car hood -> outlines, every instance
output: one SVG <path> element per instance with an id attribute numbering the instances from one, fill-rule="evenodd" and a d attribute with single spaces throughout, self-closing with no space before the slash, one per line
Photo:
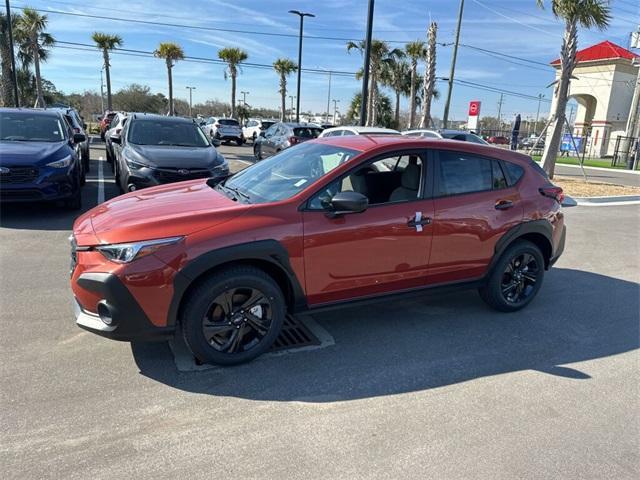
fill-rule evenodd
<path id="1" fill-rule="evenodd" d="M 76 220 L 74 227 L 74 234 L 79 245 L 88 245 L 94 243 L 121 243 L 186 235 L 221 224 L 235 218 L 251 208 L 251 205 L 239 203 L 232 200 L 208 186 L 204 179 L 154 187 L 129 193 L 108 201 L 90 210 Z"/>
<path id="2" fill-rule="evenodd" d="M 124 153 L 125 157 L 129 156 L 133 157 L 132 160 L 140 161 L 153 167 L 166 168 L 208 168 L 223 163 L 224 159 L 213 146 L 205 147 L 152 146 L 128 145 Z"/>
<path id="3" fill-rule="evenodd" d="M 9 141 L 5 142 L 0 142 L 0 165 L 10 165 L 14 166 L 27 165 L 33 165 L 57 160 L 71 153 L 70 149 L 67 142 L 14 142 Z"/>

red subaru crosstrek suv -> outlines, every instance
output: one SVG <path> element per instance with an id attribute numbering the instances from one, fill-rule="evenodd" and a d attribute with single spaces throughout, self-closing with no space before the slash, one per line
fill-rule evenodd
<path id="1" fill-rule="evenodd" d="M 77 219 L 73 228 L 71 278 L 78 326 L 108 338 L 127 341 L 171 338 L 179 328 L 191 350 L 200 361 L 228 365 L 247 361 L 266 351 L 278 336 L 286 314 L 357 301 L 370 301 L 441 286 L 478 287 L 484 302 L 501 311 L 515 311 L 527 305 L 540 290 L 545 271 L 556 261 L 564 249 L 565 229 L 561 205 L 563 190 L 551 184 L 539 166 L 522 154 L 474 143 L 395 136 L 352 136 L 317 139 L 295 146 L 227 178 L 183 182 L 129 193 L 101 204 Z"/>

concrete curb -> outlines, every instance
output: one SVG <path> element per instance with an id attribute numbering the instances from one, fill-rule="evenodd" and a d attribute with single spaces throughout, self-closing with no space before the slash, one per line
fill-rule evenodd
<path id="1" fill-rule="evenodd" d="M 615 196 L 593 197 L 566 197 L 562 204 L 562 205 L 567 207 L 578 206 L 589 206 L 593 207 L 608 206 L 640 205 L 640 195 L 626 195 L 624 196 Z"/>

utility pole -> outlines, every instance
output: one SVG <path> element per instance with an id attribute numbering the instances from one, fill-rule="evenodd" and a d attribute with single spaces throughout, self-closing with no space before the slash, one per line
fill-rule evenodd
<path id="1" fill-rule="evenodd" d="M 186 86 L 185 88 L 189 90 L 189 116 L 192 117 L 192 91 L 196 89 L 196 87 L 190 86 Z"/>
<path id="2" fill-rule="evenodd" d="M 332 73 L 333 72 L 329 71 L 329 83 L 328 87 L 327 104 L 327 110 L 325 122 L 328 123 L 329 117 L 330 100 L 331 92 L 331 83 Z"/>
<path id="3" fill-rule="evenodd" d="M 464 6 L 464 0 L 461 0 L 459 9 L 458 18 L 455 36 L 455 40 L 448 82 L 448 89 L 443 118 L 443 125 L 445 129 L 448 127 L 448 121 L 450 106 L 455 70 L 460 33 Z"/>
<path id="4" fill-rule="evenodd" d="M 361 95 L 360 116 L 360 126 L 366 126 L 367 115 L 371 115 L 371 112 L 367 112 L 367 102 L 369 93 L 368 91 L 371 49 L 373 24 L 374 6 L 374 0 L 369 0 L 368 6 L 367 27 L 365 45 L 364 66 Z"/>
<path id="5" fill-rule="evenodd" d="M 534 134 L 538 135 L 537 134 L 537 127 L 539 119 L 539 115 L 540 111 L 542 97 L 543 99 L 545 95 L 541 94 L 538 94 L 538 104 L 536 118 L 534 128 Z"/>
<path id="6" fill-rule="evenodd" d="M 337 104 L 340 100 L 339 100 L 333 99 L 334 106 L 333 119 L 333 125 L 337 124 L 336 123 Z"/>
<path id="7" fill-rule="evenodd" d="M 315 17 L 315 15 L 310 13 L 301 12 L 297 10 L 289 10 L 288 14 L 289 13 L 293 14 L 298 15 L 300 19 L 299 38 L 298 56 L 297 75 L 297 84 L 296 107 L 296 122 L 299 122 L 300 100 L 301 81 L 302 59 L 303 28 L 305 16 L 311 17 Z"/>
<path id="8" fill-rule="evenodd" d="M 503 102 L 503 98 L 504 94 L 502 92 L 500 95 L 500 99 L 498 103 L 498 129 L 501 130 L 502 130 L 502 124 L 501 113 Z"/>
<path id="9" fill-rule="evenodd" d="M 294 107 L 293 103 L 296 96 L 293 96 L 289 95 L 289 97 L 291 104 L 290 110 L 289 121 L 293 121 L 293 117 Z"/>
<path id="10" fill-rule="evenodd" d="M 247 103 L 246 100 L 246 95 L 247 95 L 251 92 L 247 91 L 242 91 L 239 93 L 243 95 L 243 104 L 246 108 Z"/>
<path id="11" fill-rule="evenodd" d="M 10 8 L 10 4 L 9 0 L 6 0 L 7 30 L 8 30 L 10 57 L 12 72 L 12 77 L 14 100 L 14 105 L 16 108 L 19 107 L 19 98 L 17 82 L 17 75 L 15 62 L 14 49 L 13 35 L 12 28 L 12 21 Z"/>
<path id="12" fill-rule="evenodd" d="M 635 160 L 629 158 L 633 149 L 633 144 L 634 140 L 640 142 L 640 68 L 639 68 L 635 84 L 634 94 L 632 98 L 632 103 L 629 111 L 629 115 L 626 127 L 625 134 L 627 138 L 624 143 L 626 147 L 625 149 L 627 153 L 623 155 L 627 158 L 623 158 L 631 168 L 636 168 L 637 156 L 637 151 Z"/>

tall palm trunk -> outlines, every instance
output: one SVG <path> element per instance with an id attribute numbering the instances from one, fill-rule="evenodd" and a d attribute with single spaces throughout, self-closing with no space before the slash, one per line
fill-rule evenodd
<path id="1" fill-rule="evenodd" d="M 107 94 L 107 108 L 110 112 L 112 109 L 112 95 L 111 91 L 110 72 L 110 67 L 108 49 L 103 49 L 103 55 L 105 71 L 106 80 Z"/>
<path id="2" fill-rule="evenodd" d="M 370 102 L 369 119 L 368 126 L 375 126 L 377 122 L 377 107 L 378 101 L 377 78 L 377 67 L 371 74 Z"/>
<path id="3" fill-rule="evenodd" d="M 426 62 L 426 66 L 424 78 L 423 91 L 422 114 L 420 125 L 420 128 L 428 128 L 431 123 L 431 104 L 435 87 L 436 75 L 436 46 L 437 26 L 436 22 L 432 22 L 429 27 L 428 34 L 428 40 Z"/>
<path id="4" fill-rule="evenodd" d="M 411 59 L 411 68 L 410 91 L 410 116 L 408 124 L 408 128 L 413 128 L 415 123 L 416 109 L 416 94 L 417 72 L 417 59 Z"/>
<path id="5" fill-rule="evenodd" d="M 235 118 L 236 114 L 236 79 L 237 73 L 234 67 L 230 72 L 231 80 L 231 118 Z"/>
<path id="6" fill-rule="evenodd" d="M 34 39 L 32 39 L 32 48 L 34 64 L 36 81 L 36 91 L 37 95 L 36 98 L 35 107 L 45 108 L 45 103 L 43 95 L 41 76 L 40 69 L 40 59 L 38 45 L 37 37 Z"/>
<path id="7" fill-rule="evenodd" d="M 551 179 L 554 175 L 556 158 L 560 145 L 566 117 L 566 108 L 568 100 L 570 81 L 576 62 L 577 38 L 577 22 L 566 21 L 565 29 L 561 53 L 561 62 L 560 77 L 555 92 L 556 101 L 555 110 L 552 115 L 550 127 L 551 133 L 550 140 L 546 143 L 544 152 L 542 158 L 543 167 Z"/>
<path id="8" fill-rule="evenodd" d="M 398 89 L 395 92 L 396 99 L 395 97 L 395 115 L 394 113 L 395 128 L 400 129 L 400 101 L 401 93 Z"/>
<path id="9" fill-rule="evenodd" d="M 172 62 L 169 58 L 166 61 L 168 73 L 168 77 L 169 109 L 169 115 L 174 117 L 174 107 L 173 96 L 172 73 Z"/>
<path id="10" fill-rule="evenodd" d="M 285 121 L 286 111 L 286 77 L 283 73 L 280 76 L 280 83 L 281 105 L 281 112 L 280 121 L 283 122 Z"/>

